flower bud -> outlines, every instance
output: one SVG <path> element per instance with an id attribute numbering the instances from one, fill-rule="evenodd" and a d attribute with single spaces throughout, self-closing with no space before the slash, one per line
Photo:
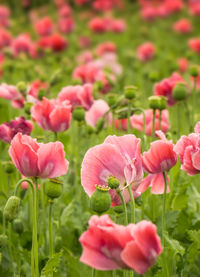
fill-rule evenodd
<path id="1" fill-rule="evenodd" d="M 73 111 L 73 116 L 74 120 L 79 121 L 79 122 L 84 121 L 85 117 L 85 110 L 81 107 L 76 107 Z"/>
<path id="2" fill-rule="evenodd" d="M 3 214 L 6 220 L 10 221 L 10 222 L 14 220 L 18 212 L 20 204 L 20 198 L 16 196 L 11 196 L 7 201 L 5 206 L 4 209 Z"/>
<path id="3" fill-rule="evenodd" d="M 22 221 L 20 220 L 22 219 L 15 219 L 13 222 L 13 228 L 15 232 L 19 234 L 23 233 L 24 229 L 24 226 Z"/>
<path id="4" fill-rule="evenodd" d="M 97 186 L 96 184 L 96 189 L 92 195 L 90 201 L 90 205 L 92 210 L 100 214 L 104 212 L 105 212 L 110 209 L 111 203 L 111 197 L 109 193 L 109 188 L 104 186 Z"/>
<path id="5" fill-rule="evenodd" d="M 159 109 L 160 107 L 160 97 L 158 96 L 152 96 L 148 98 L 149 102 L 149 106 L 150 108 L 156 110 L 154 109 Z"/>
<path id="6" fill-rule="evenodd" d="M 117 99 L 116 95 L 112 95 L 114 94 L 108 96 L 108 104 L 110 108 L 111 106 L 111 108 L 115 106 L 117 101 Z"/>
<path id="7" fill-rule="evenodd" d="M 113 207 L 113 210 L 117 213 L 119 214 L 124 213 L 124 209 L 122 205 L 117 206 Z"/>
<path id="8" fill-rule="evenodd" d="M 187 90 L 186 86 L 182 83 L 178 83 L 173 89 L 172 94 L 174 99 L 178 101 L 184 100 L 187 96 Z"/>
<path id="9" fill-rule="evenodd" d="M 105 121 L 103 117 L 99 119 L 96 124 L 96 133 L 98 133 L 103 129 L 105 122 Z"/>
<path id="10" fill-rule="evenodd" d="M 199 75 L 199 71 L 197 66 L 194 65 L 190 67 L 189 72 L 190 70 L 190 75 L 193 77 L 197 77 Z"/>
<path id="11" fill-rule="evenodd" d="M 134 86 L 126 86 L 125 89 L 124 94 L 125 92 L 125 98 L 129 100 L 131 100 L 135 98 L 136 96 L 136 92 L 137 88 Z"/>
<path id="12" fill-rule="evenodd" d="M 14 164 L 12 162 L 6 161 L 7 162 L 3 162 L 3 168 L 5 172 L 5 173 L 10 174 L 14 172 L 15 168 Z"/>
<path id="13" fill-rule="evenodd" d="M 24 108 L 25 113 L 29 115 L 31 114 L 31 110 L 30 112 L 32 105 L 33 107 L 33 103 L 29 102 L 26 102 Z"/>
<path id="14" fill-rule="evenodd" d="M 111 189 L 117 189 L 118 188 L 120 184 L 118 180 L 114 177 L 113 176 L 109 176 L 107 179 L 108 185 Z"/>
<path id="15" fill-rule="evenodd" d="M 57 179 L 49 179 L 45 184 L 45 192 L 48 197 L 52 199 L 57 198 L 62 194 L 62 188 L 63 186 L 61 181 Z"/>
<path id="16" fill-rule="evenodd" d="M 160 105 L 159 110 L 163 110 L 166 109 L 167 105 L 167 98 L 163 96 L 160 96 Z"/>
<path id="17" fill-rule="evenodd" d="M 24 97 L 26 95 L 27 87 L 26 83 L 21 81 L 22 82 L 17 83 L 17 88 L 22 94 Z"/>

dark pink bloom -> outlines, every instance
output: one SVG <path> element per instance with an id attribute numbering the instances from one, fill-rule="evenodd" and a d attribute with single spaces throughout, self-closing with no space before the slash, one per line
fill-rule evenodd
<path id="1" fill-rule="evenodd" d="M 11 142 L 11 145 L 9 149 L 9 154 L 12 160 L 16 167 L 23 176 L 30 177 L 49 178 L 53 178 L 58 177 L 67 173 L 68 167 L 68 162 L 65 158 L 64 146 L 61 142 L 57 142 L 53 143 L 52 142 L 45 144 L 41 143 L 37 143 L 37 141 L 26 135 L 22 135 L 21 133 L 18 133 Z"/>
<path id="2" fill-rule="evenodd" d="M 101 56 L 105 54 L 106 53 L 115 53 L 116 51 L 116 45 L 112 42 L 107 41 L 109 42 L 104 42 L 98 45 L 95 51 L 98 56 Z"/>
<path id="3" fill-rule="evenodd" d="M 108 30 L 108 26 L 106 24 L 105 20 L 102 18 L 101 18 L 96 17 L 92 19 L 89 23 L 89 27 L 92 31 L 102 33 L 100 32 L 104 32 Z"/>
<path id="4" fill-rule="evenodd" d="M 13 40 L 11 46 L 11 50 L 12 48 L 13 55 L 17 57 L 20 53 L 26 53 L 31 56 L 34 57 L 36 56 L 36 47 L 34 43 L 32 41 L 29 35 L 30 34 L 21 34 Z"/>
<path id="5" fill-rule="evenodd" d="M 53 23 L 51 18 L 47 16 L 46 16 L 42 18 L 35 23 L 35 30 L 37 34 L 41 36 L 45 36 L 50 35 L 53 31 Z"/>
<path id="6" fill-rule="evenodd" d="M 179 58 L 177 61 L 179 69 L 180 72 L 183 73 L 186 71 L 187 71 L 188 65 L 188 60 L 185 58 Z"/>
<path id="7" fill-rule="evenodd" d="M 99 270 L 111 270 L 123 268 L 126 269 L 134 269 L 138 274 L 143 274 L 155 263 L 157 258 L 161 254 L 162 250 L 159 236 L 157 234 L 157 229 L 155 225 L 147 221 L 142 221 L 136 224 L 130 224 L 126 226 L 116 224 L 110 219 L 108 215 L 104 215 L 100 217 L 96 216 L 91 216 L 89 223 L 89 229 L 82 234 L 79 240 L 83 248 L 83 252 L 80 261 Z"/>
<path id="8" fill-rule="evenodd" d="M 63 33 L 68 33 L 72 32 L 75 28 L 75 24 L 73 18 L 69 17 L 65 18 L 61 18 L 58 23 L 59 30 Z"/>
<path id="9" fill-rule="evenodd" d="M 52 50 L 53 51 L 58 52 L 64 50 L 68 45 L 68 44 L 67 40 L 60 35 L 61 34 L 55 33 L 50 36 L 44 37 L 41 38 L 38 43 L 40 47 L 44 49 L 48 48 Z"/>
<path id="10" fill-rule="evenodd" d="M 200 2 L 198 1 L 189 1 L 189 10 L 191 14 L 196 16 L 200 15 Z"/>
<path id="11" fill-rule="evenodd" d="M 109 110 L 110 109 L 108 105 L 104 100 L 100 99 L 95 101 L 94 102 L 90 109 L 86 112 L 85 119 L 88 125 L 92 126 L 90 127 L 95 127 L 96 124 L 99 119 L 104 117 L 105 115 Z M 109 113 L 109 123 L 111 119 L 111 116 Z"/>
<path id="12" fill-rule="evenodd" d="M 78 106 L 82 106 L 87 110 L 91 107 L 94 101 L 92 91 L 93 88 L 91 84 L 86 84 L 82 86 L 78 85 L 74 86 L 70 86 L 64 87 L 58 95 L 58 100 L 61 102 L 68 100 L 72 106 L 73 107 Z"/>
<path id="13" fill-rule="evenodd" d="M 178 32 L 176 33 L 181 33 L 185 34 L 186 33 L 190 33 L 192 30 L 192 26 L 189 20 L 187 19 L 181 19 L 179 20 L 173 24 L 173 27 L 174 31 Z"/>
<path id="14" fill-rule="evenodd" d="M 22 108 L 24 105 L 24 99 L 20 92 L 19 92 L 15 86 L 4 84 L 6 83 L 2 83 L 0 86 L 0 98 L 3 98 L 11 101 L 13 107 L 18 108 Z"/>
<path id="15" fill-rule="evenodd" d="M 147 187 L 151 187 L 151 193 L 154 194 L 162 194 L 164 193 L 165 185 L 164 177 L 163 177 L 162 173 L 157 173 L 159 174 L 149 174 L 143 179 L 141 183 L 137 189 L 137 192 L 140 194 L 144 192 L 149 188 Z M 167 188 L 167 193 L 170 193 L 169 186 Z M 169 179 L 167 175 L 167 183 L 169 183 Z"/>
<path id="16" fill-rule="evenodd" d="M 70 101 L 63 101 L 62 103 L 52 99 L 53 100 L 48 100 L 47 98 L 43 97 L 43 101 L 41 102 L 36 103 L 31 109 L 31 114 L 32 118 L 36 121 L 39 126 L 45 130 L 47 130 L 55 132 L 62 132 L 69 128 L 72 115 L 71 110 L 72 108 L 69 102 Z"/>
<path id="17" fill-rule="evenodd" d="M 120 184 L 120 188 L 124 197 L 126 202 L 130 201 L 130 197 L 125 185 L 130 185 L 134 195 L 134 192 L 138 187 L 142 180 L 143 175 L 141 154 L 140 151 L 140 140 L 133 135 L 125 135 L 120 137 L 114 136 L 109 136 L 105 139 L 104 143 L 93 147 L 88 150 L 84 158 L 82 163 L 81 174 L 81 181 L 84 189 L 90 197 L 95 190 L 95 185 L 103 185 L 107 186 L 107 179 L 109 176 L 113 176 L 119 180 Z M 115 190 L 110 190 L 112 201 L 112 205 L 119 205 L 121 201 L 118 195 Z"/>
<path id="18" fill-rule="evenodd" d="M 62 6 L 59 10 L 59 16 L 62 18 L 70 17 L 72 12 L 71 7 L 68 5 L 66 4 Z"/>
<path id="19" fill-rule="evenodd" d="M 46 90 L 48 86 L 49 85 L 45 82 L 43 82 L 38 79 L 38 80 L 33 81 L 30 86 L 30 88 L 28 92 L 28 95 L 33 97 L 37 99 L 38 97 L 38 93 L 40 89 L 42 90 Z"/>
<path id="20" fill-rule="evenodd" d="M 169 170 L 175 165 L 177 161 L 177 157 L 176 154 L 173 149 L 174 146 L 172 142 L 167 140 L 164 135 L 161 131 L 157 131 L 156 133 L 160 138 L 161 136 L 161 140 L 158 140 L 151 143 L 150 149 L 146 152 L 143 153 L 143 167 L 146 172 L 151 174 L 155 174 L 168 171 Z"/>
<path id="21" fill-rule="evenodd" d="M 10 10 L 7 6 L 1 5 L 0 6 L 0 25 L 3 26 L 8 27 L 9 25 Z"/>
<path id="22" fill-rule="evenodd" d="M 149 110 L 145 110 L 146 122 L 145 134 L 149 136 L 153 135 L 152 134 L 153 120 L 153 113 L 152 109 L 147 109 Z M 131 126 L 136 129 L 142 132 L 143 130 L 144 117 L 142 113 L 141 115 L 133 115 L 131 118 Z M 170 128 L 170 126 L 168 116 L 169 118 L 167 109 L 162 111 L 161 122 L 161 129 L 165 134 Z M 161 113 L 157 110 L 156 109 L 155 126 L 155 131 L 159 130 L 159 113 Z"/>
<path id="23" fill-rule="evenodd" d="M 188 42 L 190 48 L 197 53 L 200 54 L 200 38 L 193 38 L 189 40 L 189 44 Z"/>
<path id="24" fill-rule="evenodd" d="M 150 20 L 148 21 L 155 19 L 157 16 L 157 11 L 155 7 L 151 6 L 148 6 L 141 9 L 141 17 L 145 20 Z"/>
<path id="25" fill-rule="evenodd" d="M 172 91 L 174 87 L 175 87 L 177 83 L 185 83 L 185 81 L 179 73 L 175 72 L 171 75 L 171 77 L 163 79 L 161 82 L 157 83 L 156 84 L 154 88 L 154 95 L 156 95 L 165 96 L 168 100 L 168 105 L 171 106 L 175 104 L 176 102 L 172 95 Z"/>
<path id="26" fill-rule="evenodd" d="M 143 61 L 147 61 L 153 59 L 153 58 L 155 54 L 155 47 L 151 42 L 147 42 L 141 45 L 137 48 L 137 56 L 139 60 Z"/>
<path id="27" fill-rule="evenodd" d="M 116 119 L 114 120 L 115 124 L 115 128 L 118 129 L 126 131 L 128 127 L 128 119 L 126 118 L 124 119 Z"/>
<path id="28" fill-rule="evenodd" d="M 181 169 L 185 171 L 190 175 L 194 175 L 200 173 L 200 149 L 199 145 L 200 137 L 200 122 L 198 122 L 195 127 L 195 133 L 192 133 L 187 136 L 181 136 L 181 137 L 176 144 L 174 148 L 175 153 L 176 152 L 180 159 L 182 166 L 181 164 Z"/>
<path id="29" fill-rule="evenodd" d="M 7 30 L 1 29 L 0 30 L 0 49 L 4 48 L 5 47 L 10 45 L 12 40 L 12 36 L 11 35 Z"/>
<path id="30" fill-rule="evenodd" d="M 117 33 L 125 31 L 126 27 L 126 24 L 124 20 L 120 19 L 116 19 L 112 21 L 111 28 L 112 31 Z"/>
<path id="31" fill-rule="evenodd" d="M 94 57 L 93 58 L 93 54 L 92 52 L 88 50 L 87 52 L 87 50 L 78 55 L 76 59 L 79 64 L 85 64 L 92 61 Z"/>
<path id="32" fill-rule="evenodd" d="M 25 118 L 21 116 L 21 117 L 14 119 L 16 120 L 11 120 L 10 122 L 6 122 L 0 125 L 0 139 L 6 143 L 10 143 L 14 136 L 19 132 L 23 134 L 30 135 L 33 129 L 33 125 L 31 121 L 27 120 L 25 120 Z"/>

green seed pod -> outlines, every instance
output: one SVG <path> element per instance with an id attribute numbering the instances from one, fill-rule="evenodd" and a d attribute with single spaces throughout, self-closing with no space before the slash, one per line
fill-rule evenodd
<path id="1" fill-rule="evenodd" d="M 124 209 L 122 205 L 118 206 L 113 207 L 113 210 L 117 213 L 119 214 L 124 212 Z"/>
<path id="2" fill-rule="evenodd" d="M 81 107 L 76 107 L 73 111 L 73 116 L 74 120 L 79 121 L 79 122 L 84 121 L 85 117 L 85 110 Z"/>
<path id="3" fill-rule="evenodd" d="M 62 195 L 62 190 L 63 186 L 61 181 L 57 179 L 49 179 L 48 182 L 45 183 L 45 192 L 48 197 L 52 199 L 60 197 L 61 193 Z"/>
<path id="4" fill-rule="evenodd" d="M 45 95 L 46 97 L 46 91 L 42 89 L 40 89 L 38 93 L 38 99 L 41 100 L 42 100 Z"/>
<path id="5" fill-rule="evenodd" d="M 8 237 L 5 235 L 1 234 L 0 237 L 0 248 L 1 248 L 6 245 Z"/>
<path id="6" fill-rule="evenodd" d="M 159 77 L 158 72 L 156 71 L 153 71 L 149 72 L 149 79 L 153 82 L 158 81 Z"/>
<path id="7" fill-rule="evenodd" d="M 160 96 L 160 105 L 159 110 L 163 110 L 166 109 L 167 105 L 167 98 L 163 96 Z"/>
<path id="8" fill-rule="evenodd" d="M 125 93 L 125 98 L 129 100 L 131 100 L 135 98 L 136 96 L 137 87 L 133 86 L 126 86 L 125 88 L 124 95 Z"/>
<path id="9" fill-rule="evenodd" d="M 59 252 L 63 245 L 63 240 L 61 236 L 56 236 L 55 241 L 55 251 L 58 252 Z"/>
<path id="10" fill-rule="evenodd" d="M 16 85 L 18 90 L 24 95 L 25 95 L 27 90 L 27 86 L 25 82 L 21 81 L 22 82 L 17 83 L 17 85 Z"/>
<path id="11" fill-rule="evenodd" d="M 104 186 L 96 186 L 96 189 L 92 195 L 90 201 L 90 205 L 92 210 L 100 214 L 105 212 L 110 209 L 111 203 L 111 197 L 109 193 L 109 188 Z"/>
<path id="12" fill-rule="evenodd" d="M 13 228 L 16 233 L 21 234 L 22 234 L 24 230 L 24 226 L 22 221 L 20 220 L 22 219 L 15 219 L 13 222 Z"/>
<path id="13" fill-rule="evenodd" d="M 117 189 L 120 185 L 119 181 L 114 177 L 113 176 L 109 176 L 107 179 L 108 183 L 108 186 L 112 189 Z"/>
<path id="14" fill-rule="evenodd" d="M 14 220 L 18 212 L 20 204 L 20 198 L 16 196 L 11 196 L 7 201 L 5 206 L 4 209 L 3 214 L 6 220 L 10 221 L 10 222 Z"/>
<path id="15" fill-rule="evenodd" d="M 109 95 L 108 98 L 108 104 L 110 108 L 111 106 L 111 108 L 115 106 L 117 102 L 117 98 L 116 95 L 112 94 L 113 95 Z"/>
<path id="16" fill-rule="evenodd" d="M 101 118 L 97 121 L 96 126 L 96 133 L 98 133 L 103 129 L 105 122 L 104 118 Z"/>
<path id="17" fill-rule="evenodd" d="M 187 90 L 186 86 L 182 83 L 178 83 L 173 89 L 172 94 L 174 99 L 178 101 L 184 100 L 187 96 Z"/>
<path id="18" fill-rule="evenodd" d="M 31 114 L 31 107 L 34 105 L 30 102 L 26 102 L 24 108 L 25 113 L 29 115 Z"/>
<path id="19" fill-rule="evenodd" d="M 149 102 L 149 106 L 150 108 L 156 110 L 154 109 L 159 109 L 160 105 L 160 97 L 158 96 L 152 96 L 148 98 Z"/>
<path id="20" fill-rule="evenodd" d="M 190 67 L 189 71 L 191 76 L 195 78 L 196 77 L 199 75 L 199 71 L 197 66 L 195 65 L 194 65 Z"/>
<path id="21" fill-rule="evenodd" d="M 15 168 L 14 164 L 11 162 L 3 162 L 3 167 L 4 171 L 8 174 L 10 174 L 14 172 Z"/>

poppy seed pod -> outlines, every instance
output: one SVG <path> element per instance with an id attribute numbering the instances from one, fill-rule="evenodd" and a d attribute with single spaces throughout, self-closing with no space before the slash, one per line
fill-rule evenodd
<path id="1" fill-rule="evenodd" d="M 173 89 L 172 94 L 174 99 L 178 101 L 184 100 L 187 96 L 187 89 L 185 85 L 181 83 L 178 83 Z"/>
<path id="2" fill-rule="evenodd" d="M 81 107 L 76 107 L 73 112 L 73 116 L 74 120 L 79 121 L 79 122 L 84 121 L 85 117 L 85 110 Z"/>
<path id="3" fill-rule="evenodd" d="M 109 107 L 113 108 L 116 104 L 117 103 L 117 99 L 116 95 L 109 95 L 108 98 L 108 103 Z"/>
<path id="4" fill-rule="evenodd" d="M 148 98 L 149 102 L 149 106 L 150 108 L 156 110 L 154 109 L 159 109 L 160 105 L 160 97 L 158 96 L 152 96 Z"/>
<path id="5" fill-rule="evenodd" d="M 20 220 L 22 219 L 15 219 L 13 223 L 13 228 L 15 232 L 19 234 L 23 233 L 24 229 L 24 226 L 22 221 Z"/>
<path id="6" fill-rule="evenodd" d="M 120 185 L 119 181 L 114 177 L 113 176 L 109 176 L 107 179 L 108 183 L 108 186 L 112 189 L 117 189 Z"/>
<path id="7" fill-rule="evenodd" d="M 10 221 L 10 222 L 14 220 L 18 212 L 20 204 L 20 198 L 16 196 L 11 196 L 7 201 L 5 206 L 4 209 L 3 214 L 6 220 Z"/>
<path id="8" fill-rule="evenodd" d="M 27 90 L 27 86 L 25 82 L 21 81 L 22 82 L 17 83 L 17 89 L 24 95 L 25 95 Z"/>
<path id="9" fill-rule="evenodd" d="M 190 67 L 189 72 L 190 70 L 190 75 L 195 78 L 196 77 L 199 75 L 199 71 L 197 66 L 194 65 Z"/>
<path id="10" fill-rule="evenodd" d="M 57 179 L 49 179 L 51 180 L 47 180 L 49 181 L 45 183 L 45 192 L 48 197 L 52 199 L 57 198 L 62 194 L 62 182 L 61 182 Z"/>
<path id="11" fill-rule="evenodd" d="M 4 171 L 8 174 L 10 174 L 14 172 L 15 168 L 14 164 L 11 162 L 3 162 L 3 167 Z"/>
<path id="12" fill-rule="evenodd" d="M 163 96 L 160 96 L 160 103 L 159 110 L 162 110 L 166 109 L 167 105 L 167 98 Z"/>
<path id="13" fill-rule="evenodd" d="M 125 89 L 125 93 L 124 91 L 125 95 L 125 98 L 129 100 L 131 100 L 135 98 L 136 96 L 136 92 L 137 88 L 134 86 L 126 86 Z"/>
<path id="14" fill-rule="evenodd" d="M 109 187 L 103 186 L 97 186 L 96 184 L 96 189 L 92 195 L 90 201 L 90 205 L 92 210 L 100 214 L 107 211 L 110 208 L 111 204 L 111 197 L 109 193 Z"/>

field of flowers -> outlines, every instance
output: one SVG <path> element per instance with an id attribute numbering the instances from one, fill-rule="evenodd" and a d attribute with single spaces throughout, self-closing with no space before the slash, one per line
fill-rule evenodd
<path id="1" fill-rule="evenodd" d="M 135 277 L 139 276 L 154 277 L 200 277 L 200 272 L 200 65 L 200 0 L 56 0 L 52 1 L 34 0 L 12 0 L 0 2 L 0 277 Z"/>

